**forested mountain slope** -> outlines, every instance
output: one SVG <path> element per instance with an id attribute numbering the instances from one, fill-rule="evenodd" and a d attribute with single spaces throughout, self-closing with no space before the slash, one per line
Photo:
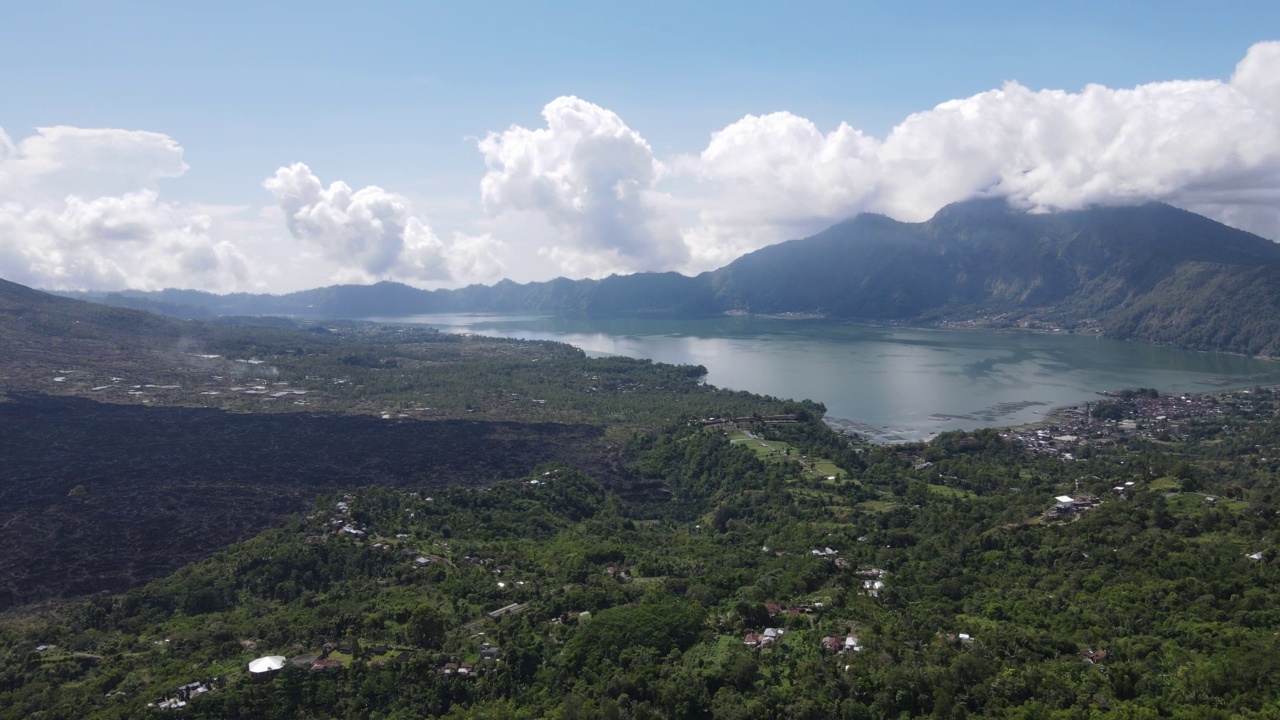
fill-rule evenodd
<path id="1" fill-rule="evenodd" d="M 148 704 L 182 701 L 185 716 L 216 718 L 780 718 L 1274 718 L 1280 703 L 1280 557 L 1276 505 L 1277 393 L 1257 390 L 1199 399 L 1169 433 L 1107 423 L 1105 441 L 1079 447 L 1072 463 L 989 431 L 945 434 L 927 445 L 852 447 L 815 422 L 674 427 L 635 439 L 626 452 L 632 471 L 668 482 L 673 495 L 658 502 L 624 504 L 588 475 L 552 465 L 484 490 L 361 488 L 325 497 L 305 516 L 125 595 L 93 597 L 50 614 L 13 616 L 0 624 L 0 718 L 126 718 L 161 712 Z M 1156 403 L 1140 394 L 1108 406 L 1117 416 L 1145 426 Z M 277 655 L 287 666 L 256 679 L 246 669 L 255 657 Z M 1075 511 L 1056 512 L 1055 495 L 1074 495 Z"/>

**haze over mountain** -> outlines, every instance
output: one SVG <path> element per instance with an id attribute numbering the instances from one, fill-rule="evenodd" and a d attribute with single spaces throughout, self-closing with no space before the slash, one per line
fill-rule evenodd
<path id="1" fill-rule="evenodd" d="M 454 290 L 426 291 L 388 282 L 365 286 L 334 286 L 284 295 L 225 295 L 180 290 L 87 295 L 98 300 L 178 314 L 279 314 L 336 317 L 392 316 L 439 312 L 530 312 L 592 316 L 651 315 L 696 317 L 722 313 L 811 314 L 858 321 L 923 323 L 968 322 L 984 327 L 1046 326 L 1197 348 L 1269 355 L 1280 353 L 1280 245 L 1163 203 L 1048 213 L 1017 211 L 1001 199 L 978 199 L 948 205 L 926 222 L 907 223 L 865 213 L 808 238 L 762 248 L 714 271 L 690 277 L 672 273 L 640 273 L 603 279 L 517 284 L 509 281 Z"/>

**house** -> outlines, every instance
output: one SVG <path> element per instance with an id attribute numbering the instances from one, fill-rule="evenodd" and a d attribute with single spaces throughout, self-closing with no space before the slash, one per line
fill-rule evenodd
<path id="1" fill-rule="evenodd" d="M 1099 504 L 1099 498 L 1091 494 L 1081 494 L 1073 498 L 1073 505 L 1075 510 L 1079 511 L 1093 508 Z"/>
<path id="2" fill-rule="evenodd" d="M 860 645 L 858 636 L 850 634 L 844 638 L 842 650 L 844 652 L 860 652 L 862 648 Z"/>
<path id="3" fill-rule="evenodd" d="M 829 636 L 822 638 L 821 645 L 824 650 L 831 652 L 840 652 L 843 646 L 843 643 L 841 639 L 833 636 Z"/>
<path id="4" fill-rule="evenodd" d="M 1106 650 L 1099 650 L 1087 649 L 1082 652 L 1082 655 L 1085 661 L 1090 664 L 1097 664 L 1106 658 L 1108 654 Z"/>
<path id="5" fill-rule="evenodd" d="M 211 688 L 206 686 L 203 682 L 197 681 L 177 687 L 177 692 L 178 696 L 183 699 L 189 700 L 202 694 L 209 692 Z"/>
<path id="6" fill-rule="evenodd" d="M 484 643 L 481 648 L 480 653 L 480 658 L 483 660 L 497 660 L 499 655 L 499 648 L 492 646 L 488 643 Z"/>
<path id="7" fill-rule="evenodd" d="M 756 633 L 749 633 L 744 637 L 743 644 L 749 647 L 756 648 L 760 646 L 763 639 L 761 635 Z"/>
<path id="8" fill-rule="evenodd" d="M 1062 512 L 1072 512 L 1075 508 L 1075 500 L 1070 496 L 1062 495 L 1054 498 L 1055 502 L 1055 508 Z"/>
<path id="9" fill-rule="evenodd" d="M 316 660 L 311 666 L 312 670 L 323 670 L 331 668 L 339 668 L 343 667 L 343 661 L 336 659 L 321 658 Z"/>

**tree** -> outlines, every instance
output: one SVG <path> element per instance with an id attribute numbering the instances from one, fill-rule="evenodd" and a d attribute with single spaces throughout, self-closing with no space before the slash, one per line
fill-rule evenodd
<path id="1" fill-rule="evenodd" d="M 411 613 L 407 626 L 409 641 L 423 648 L 434 648 L 438 646 L 443 638 L 445 630 L 445 624 L 440 614 L 432 605 L 421 605 Z"/>

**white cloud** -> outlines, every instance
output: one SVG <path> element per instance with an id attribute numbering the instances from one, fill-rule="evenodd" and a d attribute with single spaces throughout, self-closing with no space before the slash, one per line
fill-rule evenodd
<path id="1" fill-rule="evenodd" d="M 159 186 L 163 180 L 180 177 L 187 169 L 181 145 L 166 135 L 141 131 L 56 127 L 41 129 L 16 143 L 0 129 L 0 277 L 39 287 L 54 289 L 159 289 L 165 287 L 192 287 L 217 291 L 302 289 L 330 282 L 364 282 L 387 278 L 418 282 L 488 281 L 501 277 L 503 245 L 487 235 L 457 235 L 452 242 L 442 242 L 421 218 L 412 214 L 406 198 L 371 186 L 355 192 L 339 181 L 326 189 L 304 164 L 281 169 L 266 182 L 282 209 L 252 217 L 249 207 L 223 207 L 166 201 Z"/>
<path id="2" fill-rule="evenodd" d="M 220 209 L 163 202 L 154 187 L 159 179 L 177 177 L 186 170 L 181 147 L 165 135 L 119 129 L 42 128 L 16 144 L 0 129 L 0 191 L 7 200 L 0 207 L 0 277 L 35 286 L 56 289 L 157 289 L 167 286 L 235 289 L 249 274 L 246 260 L 234 244 L 211 235 L 212 213 Z"/>
<path id="3" fill-rule="evenodd" d="M 561 233 L 561 241 L 539 251 L 573 275 L 601 275 L 612 271 L 659 270 L 683 266 L 689 254 L 676 228 L 658 208 L 661 201 L 652 187 L 663 170 L 645 140 L 611 111 L 574 97 L 560 97 L 543 107 L 546 128 L 532 129 L 514 126 L 501 133 L 491 133 L 477 144 L 489 170 L 480 183 L 483 202 L 490 215 L 528 211 L 542 215 Z"/>
<path id="4" fill-rule="evenodd" d="M 1172 80 L 1118 89 L 1093 84 L 1077 92 L 1030 89 L 1016 82 L 910 115 L 883 137 L 873 137 L 846 123 L 827 130 L 789 111 L 747 116 L 711 134 L 706 147 L 692 155 L 658 159 L 647 141 L 612 111 L 574 97 L 561 97 L 544 106 L 542 128 L 509 127 L 477 142 L 487 168 L 479 188 L 487 218 L 467 218 L 451 225 L 468 231 L 436 234 L 405 196 L 373 186 L 355 189 L 339 181 L 325 186 L 305 164 L 281 168 L 263 183 L 276 202 L 258 210 L 171 201 L 164 189 L 187 171 L 182 146 L 164 133 L 51 126 L 15 140 L 0 128 L 0 276 L 41 287 L 118 289 L 178 286 L 220 290 L 289 290 L 335 282 L 365 282 L 382 279 L 441 286 L 494 280 L 510 269 L 524 280 L 541 279 L 556 269 L 572 276 L 673 269 L 689 272 L 715 268 L 765 244 L 806 235 L 862 211 L 881 212 L 903 220 L 924 220 L 945 204 L 981 194 L 1003 196 L 1036 210 L 1159 200 L 1280 240 L 1280 41 L 1251 46 L 1228 80 Z"/>
<path id="5" fill-rule="evenodd" d="M 442 242 L 422 219 L 411 213 L 410 202 L 403 196 L 372 185 L 355 191 L 341 181 L 335 181 L 325 188 L 317 176 L 302 162 L 288 167 L 282 167 L 262 184 L 272 194 L 283 211 L 289 231 L 294 238 L 320 250 L 325 257 L 342 268 L 337 278 L 344 282 L 368 282 L 385 279 L 417 281 L 470 280 L 494 279 L 501 273 L 500 244 L 488 237 L 460 237 L 448 244 Z"/>
<path id="6" fill-rule="evenodd" d="M 1016 82 L 908 116 L 883 138 L 872 137 L 845 123 L 826 133 L 808 119 L 786 112 L 747 116 L 716 132 L 699 154 L 658 160 L 645 140 L 614 112 L 574 97 L 559 97 L 542 110 L 547 127 L 491 133 L 478 144 L 488 169 L 481 183 L 482 199 L 491 216 L 536 215 L 558 231 L 561 240 L 538 251 L 572 276 L 598 276 L 614 271 L 679 269 L 691 273 L 720 266 L 744 253 L 780 240 L 805 236 L 865 210 L 909 221 L 925 220 L 944 205 L 979 195 L 1005 196 L 1017 206 L 1042 211 L 1155 200 L 1174 204 L 1274 239 L 1280 239 L 1280 41 L 1251 47 L 1229 80 L 1175 80 L 1122 89 L 1091 85 L 1078 92 L 1030 89 Z"/>
<path id="7" fill-rule="evenodd" d="M 1280 42 L 1253 45 L 1229 81 L 1164 81 L 1121 90 L 1092 85 L 1077 93 L 1054 90 L 1034 91 L 1016 83 L 910 115 L 882 140 L 869 137 L 845 124 L 825 135 L 809 121 L 786 112 L 747 117 L 714 134 L 707 148 L 696 158 L 687 158 L 677 166 L 699 177 L 707 193 L 697 223 L 682 230 L 700 270 L 770 242 L 802 235 L 862 211 L 878 211 L 903 220 L 924 220 L 946 204 L 981 194 L 1004 196 L 1019 206 L 1041 210 L 1081 208 L 1087 205 L 1166 201 L 1278 240 L 1280 230 Z"/>
<path id="8" fill-rule="evenodd" d="M 1237 66 L 1231 80 L 1232 86 L 1249 97 L 1257 109 L 1275 116 L 1280 115 L 1280 72 L 1276 72 L 1280 65 L 1280 41 L 1257 43 L 1250 48 L 1245 57 Z"/>
<path id="9" fill-rule="evenodd" d="M 158 180 L 182 176 L 188 168 L 183 159 L 183 149 L 174 139 L 160 133 L 114 129 L 92 129 L 58 126 L 37 129 L 36 133 L 15 144 L 0 130 L 0 188 L 7 196 L 29 202 L 70 195 L 93 198 L 155 188 Z"/>
<path id="10" fill-rule="evenodd" d="M 506 251 L 505 244 L 495 239 L 490 234 L 472 235 L 457 232 L 446 255 L 450 278 L 460 282 L 469 282 L 492 281 L 501 279 L 506 268 L 501 259 Z"/>
<path id="11" fill-rule="evenodd" d="M 21 283 L 51 288 L 156 289 L 168 286 L 235 287 L 247 277 L 247 263 L 235 245 L 210 238 L 210 216 L 190 213 L 189 209 L 160 202 L 153 191 L 145 190 L 116 197 L 109 196 L 87 201 L 71 195 L 60 208 L 45 207 L 27 208 L 12 202 L 0 207 L 0 268 L 5 268 L 4 277 Z"/>

